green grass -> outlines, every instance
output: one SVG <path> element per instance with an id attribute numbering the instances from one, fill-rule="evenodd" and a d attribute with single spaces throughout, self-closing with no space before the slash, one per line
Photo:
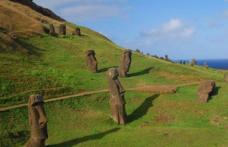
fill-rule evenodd
<path id="1" fill-rule="evenodd" d="M 227 137 L 228 117 L 227 102 L 228 87 L 227 83 L 222 82 L 224 71 L 220 71 L 213 69 L 207 69 L 203 67 L 177 64 L 172 63 L 158 59 L 145 56 L 134 52 L 130 73 L 130 77 L 120 79 L 125 88 L 134 87 L 147 84 L 174 84 L 189 83 L 205 79 L 215 79 L 219 87 L 218 94 L 212 97 L 208 104 L 201 104 L 197 103 L 197 86 L 191 86 L 179 88 L 176 94 L 162 95 L 158 96 L 151 94 L 130 92 L 126 94 L 128 119 L 129 123 L 125 126 L 118 126 L 110 119 L 109 104 L 108 102 L 109 94 L 100 94 L 45 104 L 48 117 L 49 138 L 46 142 L 52 146 L 154 146 L 162 147 L 163 146 L 193 146 L 202 147 L 219 146 L 223 147 L 228 146 Z M 119 65 L 122 49 L 101 35 L 81 26 L 84 36 L 80 37 L 73 36 L 57 37 L 53 37 L 46 35 L 18 40 L 18 43 L 26 49 L 28 53 L 23 53 L 17 50 L 4 52 L 0 52 L 0 107 L 8 106 L 27 102 L 28 96 L 33 93 L 41 92 L 45 94 L 45 98 L 49 98 L 81 92 L 107 88 L 106 71 L 108 68 Z M 5 146 L 9 147 L 22 146 L 28 138 L 29 134 L 29 128 L 27 119 L 27 108 L 22 108 L 0 113 L 0 146 Z M 91 73 L 86 69 L 85 60 L 85 50 L 92 49 L 96 50 L 96 55 L 100 72 L 96 73 Z"/>
<path id="2" fill-rule="evenodd" d="M 66 95 L 72 93 L 76 93 L 80 91 L 84 91 L 102 89 L 106 88 L 107 84 L 105 71 L 109 68 L 119 65 L 122 49 L 117 46 L 102 36 L 94 32 L 84 28 L 82 28 L 82 32 L 84 32 L 84 36 L 80 37 L 71 36 L 59 37 L 58 38 L 45 35 L 28 39 L 19 39 L 17 42 L 27 50 L 28 54 L 25 54 L 18 51 L 4 52 L 0 53 L 0 89 L 0 106 L 6 106 L 19 103 L 23 103 L 27 100 L 23 99 L 31 93 L 20 95 L 25 91 L 35 90 L 39 91 L 45 89 L 60 87 L 67 89 L 65 92 L 60 92 L 56 91 L 57 94 L 47 94 L 46 98 L 54 96 Z M 222 81 L 223 73 L 212 69 L 208 69 L 201 67 L 192 67 L 188 65 L 183 65 L 175 64 L 153 58 L 149 58 L 139 54 L 133 54 L 133 60 L 129 78 L 121 79 L 125 87 L 134 87 L 138 85 L 153 84 L 170 84 L 183 83 L 195 81 L 202 79 L 213 79 Z M 85 51 L 89 49 L 95 49 L 100 72 L 95 74 L 91 73 L 86 69 L 85 60 Z"/>
<path id="3" fill-rule="evenodd" d="M 48 138 L 47 144 L 54 147 L 63 146 L 129 146 L 179 146 L 177 147 L 188 146 L 206 147 L 215 146 L 227 146 L 227 137 L 228 135 L 227 124 L 228 126 L 227 113 L 223 111 L 226 110 L 227 103 L 220 104 L 221 101 L 226 101 L 225 95 L 218 100 L 216 95 L 208 104 L 197 104 L 195 92 L 196 87 L 186 87 L 178 90 L 178 92 L 174 95 L 157 95 L 142 93 L 126 93 L 126 105 L 129 123 L 124 126 L 118 126 L 111 120 L 109 111 L 108 94 L 101 94 L 90 96 L 70 99 L 59 102 L 49 103 L 45 106 L 47 112 L 48 120 L 49 140 Z M 19 109 L 7 112 L 1 113 L 1 121 L 7 122 L 9 123 L 0 123 L 2 135 L 2 145 L 7 144 L 7 146 L 20 146 L 24 144 L 29 135 L 28 130 L 29 127 L 27 121 L 27 108 L 23 109 Z M 225 92 L 228 89 L 221 89 L 221 93 Z M 214 108 L 217 104 L 220 108 Z"/>

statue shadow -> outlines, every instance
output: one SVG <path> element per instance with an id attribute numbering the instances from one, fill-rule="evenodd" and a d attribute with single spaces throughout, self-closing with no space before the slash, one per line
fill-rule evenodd
<path id="1" fill-rule="evenodd" d="M 153 101 L 161 95 L 158 94 L 156 94 L 152 96 L 145 99 L 145 101 L 135 110 L 127 117 L 128 123 L 130 123 L 134 121 L 139 119 L 145 115 L 146 115 L 147 111 L 148 113 L 149 108 L 153 106 Z"/>
<path id="2" fill-rule="evenodd" d="M 28 54 L 29 55 L 33 55 L 39 57 L 43 54 L 42 53 L 44 50 L 35 46 L 24 41 L 20 39 L 15 39 L 16 42 L 24 48 L 25 48 Z"/>
<path id="3" fill-rule="evenodd" d="M 98 73 L 100 73 L 108 71 L 108 69 L 113 68 L 117 68 L 117 66 L 113 66 L 109 67 L 98 69 Z"/>
<path id="4" fill-rule="evenodd" d="M 148 74 L 153 68 L 154 67 L 151 67 L 147 68 L 141 71 L 133 73 L 128 74 L 128 77 L 138 76 Z"/>
<path id="5" fill-rule="evenodd" d="M 73 139 L 62 143 L 51 145 L 46 146 L 48 147 L 70 147 L 74 146 L 83 142 L 94 140 L 101 139 L 105 136 L 111 133 L 118 132 L 116 131 L 120 130 L 120 128 L 115 128 L 104 132 L 91 135 L 86 136 L 79 138 Z"/>
<path id="6" fill-rule="evenodd" d="M 219 89 L 220 91 L 221 87 L 215 87 L 214 91 L 210 94 L 208 101 L 208 102 L 212 100 L 213 97 L 219 94 Z"/>

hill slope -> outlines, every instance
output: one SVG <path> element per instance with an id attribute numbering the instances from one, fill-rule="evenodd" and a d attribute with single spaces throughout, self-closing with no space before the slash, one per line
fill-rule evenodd
<path id="1" fill-rule="evenodd" d="M 126 96 L 129 125 L 122 127 L 117 126 L 109 119 L 108 94 L 102 94 L 94 95 L 47 104 L 46 108 L 49 121 L 49 136 L 48 144 L 55 146 L 72 146 L 76 145 L 89 146 L 118 146 L 122 145 L 127 146 L 145 146 L 149 144 L 153 146 L 185 146 L 190 144 L 192 146 L 224 146 L 228 145 L 226 137 L 228 134 L 227 130 L 228 122 L 227 99 L 226 97 L 228 89 L 227 84 L 223 82 L 223 72 L 212 69 L 208 69 L 198 66 L 192 67 L 188 65 L 180 65 L 140 54 L 134 52 L 132 65 L 129 77 L 120 79 L 126 89 L 127 88 L 151 84 L 156 85 L 161 85 L 189 83 L 196 82 L 205 79 L 213 79 L 217 81 L 219 91 L 218 95 L 214 96 L 208 105 L 201 105 L 196 102 L 197 94 L 196 96 L 197 86 L 189 86 L 178 89 L 177 93 L 173 95 L 159 95 L 131 92 L 127 92 Z M 80 26 L 83 35 L 82 37 L 70 35 L 75 29 L 75 25 L 48 17 L 36 11 L 25 5 L 6 0 L 7 1 L 0 1 L 0 19 L 5 20 L 0 26 L 0 107 L 10 106 L 27 102 L 27 98 L 31 93 L 43 91 L 46 99 L 86 91 L 105 89 L 107 88 L 106 74 L 105 73 L 108 68 L 119 65 L 120 57 L 123 49 L 112 42 L 102 35 L 92 30 Z M 0 146 L 20 146 L 28 139 L 27 108 L 23 108 L 0 113 L 0 132 L 2 132 L 0 138 Z M 99 72 L 95 74 L 87 71 L 85 61 L 85 51 L 89 49 L 94 49 L 99 63 Z M 56 28 L 63 23 L 67 23 L 67 35 L 55 37 L 45 34 L 43 29 L 50 23 L 54 24 Z M 140 141 L 134 138 L 144 138 Z M 62 131 L 61 135 L 59 132 L 60 128 Z"/>

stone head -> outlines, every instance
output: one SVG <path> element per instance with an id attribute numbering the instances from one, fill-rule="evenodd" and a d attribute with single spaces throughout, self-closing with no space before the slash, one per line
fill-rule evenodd
<path id="1" fill-rule="evenodd" d="M 107 73 L 109 78 L 114 80 L 118 78 L 119 74 L 117 68 L 110 68 Z"/>

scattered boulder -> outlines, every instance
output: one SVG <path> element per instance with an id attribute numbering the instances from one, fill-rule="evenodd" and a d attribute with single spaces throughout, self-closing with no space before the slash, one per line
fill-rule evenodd
<path id="1" fill-rule="evenodd" d="M 119 74 L 117 69 L 115 68 L 110 68 L 107 73 L 109 87 L 110 97 L 109 104 L 110 102 L 111 111 L 113 120 L 118 124 L 125 124 L 127 119 L 127 116 L 125 108 L 126 101 L 125 103 L 124 95 L 125 91 L 120 82 L 118 78 Z"/>
<path id="2" fill-rule="evenodd" d="M 29 118 L 29 122 L 31 130 L 31 134 L 30 137 L 25 146 L 28 147 L 45 147 L 45 141 L 48 137 L 47 126 L 47 119 L 43 105 L 44 101 L 43 102 L 43 97 L 40 95 L 31 95 L 29 98 L 28 106 Z"/>
<path id="3" fill-rule="evenodd" d="M 126 77 L 130 68 L 131 62 L 131 58 L 132 54 L 131 50 L 127 50 L 123 52 L 121 59 L 121 61 L 119 69 L 119 73 L 120 77 Z"/>
<path id="4" fill-rule="evenodd" d="M 96 71 L 97 73 L 97 60 L 95 56 L 95 51 L 93 50 L 88 50 L 86 53 L 86 61 L 88 70 L 95 73 Z"/>
<path id="5" fill-rule="evenodd" d="M 66 35 L 66 24 L 60 24 L 59 29 L 59 34 L 62 35 Z"/>
<path id="6" fill-rule="evenodd" d="M 200 103 L 207 103 L 210 97 L 213 93 L 215 89 L 216 85 L 215 81 L 207 80 L 209 81 L 202 81 L 199 86 L 198 91 L 198 99 Z"/>
<path id="7" fill-rule="evenodd" d="M 228 73 L 226 73 L 225 75 L 224 73 L 224 78 L 225 82 L 228 82 Z"/>

